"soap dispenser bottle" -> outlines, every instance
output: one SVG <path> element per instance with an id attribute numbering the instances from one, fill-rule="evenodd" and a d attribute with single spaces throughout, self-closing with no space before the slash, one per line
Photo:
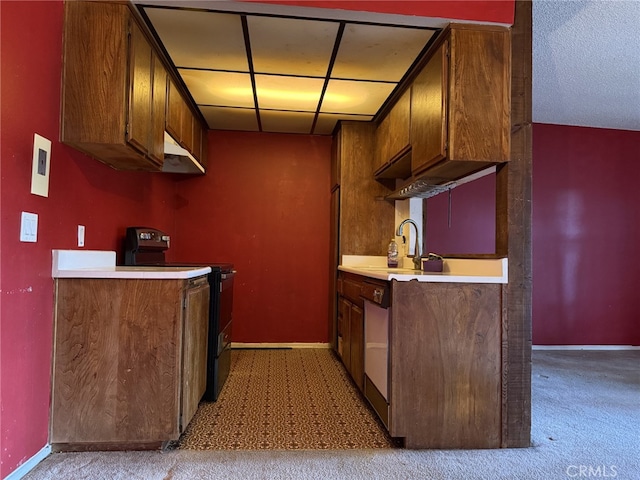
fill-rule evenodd
<path id="1" fill-rule="evenodd" d="M 394 238 L 392 238 L 388 246 L 387 257 L 387 266 L 390 268 L 398 268 L 398 257 L 399 259 L 398 251 L 398 246 Z"/>

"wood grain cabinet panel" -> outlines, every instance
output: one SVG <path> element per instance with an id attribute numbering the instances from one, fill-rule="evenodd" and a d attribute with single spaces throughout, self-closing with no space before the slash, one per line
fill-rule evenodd
<path id="1" fill-rule="evenodd" d="M 152 88 L 153 83 L 152 62 L 152 51 L 150 46 L 139 27 L 134 23 L 130 21 L 129 60 L 130 67 L 128 127 L 126 131 L 128 143 L 138 149 L 141 154 L 146 155 L 150 152 L 150 139 L 152 120 Z"/>
<path id="2" fill-rule="evenodd" d="M 154 91 L 152 48 L 125 4 L 90 2 L 65 2 L 65 13 L 63 58 L 61 141 L 118 169 L 160 171 L 163 164 L 153 148 L 152 122 L 152 99 Z"/>
<path id="3" fill-rule="evenodd" d="M 202 395 L 206 378 L 206 336 L 209 294 L 206 277 L 192 280 L 83 279 L 57 279 L 55 283 L 55 307 L 50 440 L 55 450 L 107 448 L 117 449 L 158 447 L 170 440 L 176 440 L 192 416 Z M 197 279 L 201 285 L 193 285 Z"/>
<path id="4" fill-rule="evenodd" d="M 478 284 L 407 282 L 384 282 L 340 271 L 339 277 L 343 285 L 371 282 L 390 289 L 388 363 L 388 396 L 385 400 L 366 376 L 364 369 L 366 352 L 364 333 L 366 319 L 362 309 L 343 296 L 339 297 L 340 318 L 349 320 L 341 323 L 341 331 L 349 330 L 343 337 L 342 359 L 346 369 L 380 417 L 393 437 L 402 438 L 406 448 L 501 448 L 502 368 L 502 284 Z"/>
<path id="5" fill-rule="evenodd" d="M 169 78 L 168 91 L 166 127 L 167 132 L 203 166 L 207 166 L 207 153 L 206 146 L 202 147 L 206 140 L 206 131 L 195 116 L 172 79 Z"/>
<path id="6" fill-rule="evenodd" d="M 446 157 L 447 127 L 448 71 L 448 40 L 439 47 L 414 81 L 412 87 L 411 111 L 413 112 L 411 122 L 412 154 L 411 169 L 413 173 L 421 172 L 426 168 L 437 163 Z"/>
<path id="7" fill-rule="evenodd" d="M 508 161 L 510 154 L 510 56 L 511 38 L 508 28 L 454 25 L 444 33 L 444 39 L 434 51 L 429 60 L 412 85 L 411 113 L 412 175 L 424 174 L 435 183 L 457 179 L 492 165 Z"/>
<path id="8" fill-rule="evenodd" d="M 202 148 L 202 125 L 173 83 L 168 88 L 167 81 L 168 75 L 160 56 L 132 14 L 128 5 L 121 2 L 99 2 L 71 1 L 65 3 L 63 59 L 61 141 L 117 169 L 130 170 L 162 171 L 164 159 L 164 127 L 202 164 L 207 164 Z"/>
<path id="9" fill-rule="evenodd" d="M 339 221 L 339 259 L 344 255 L 383 255 L 386 251 L 390 236 L 393 232 L 395 211 L 393 205 L 382 198 L 390 191 L 374 180 L 373 173 L 374 157 L 373 159 L 375 126 L 371 124 L 362 122 L 342 122 L 338 134 L 339 149 L 336 153 L 339 166 L 335 169 L 339 172 L 340 198 Z"/>
<path id="10" fill-rule="evenodd" d="M 409 448 L 499 448 L 501 444 L 501 284 L 476 284 L 393 282 L 390 339 L 390 435 L 405 438 L 405 446 Z"/>
<path id="11" fill-rule="evenodd" d="M 158 56 L 154 53 L 152 56 L 153 64 L 153 77 L 152 116 L 151 143 L 149 156 L 161 165 L 164 159 L 164 134 L 166 119 L 167 80 L 167 73 L 164 66 Z"/>
<path id="12" fill-rule="evenodd" d="M 394 229 L 395 213 L 394 205 L 383 198 L 390 191 L 374 179 L 374 157 L 375 127 L 373 123 L 357 122 L 341 122 L 339 129 L 333 138 L 332 151 L 332 175 L 331 224 L 332 231 L 330 269 L 332 279 L 335 279 L 337 269 L 343 255 L 384 255 Z M 332 336 L 330 343 L 337 347 L 336 329 L 337 309 L 332 307 L 329 320 Z M 336 305 L 332 299 L 331 304 Z"/>
<path id="13" fill-rule="evenodd" d="M 338 329 L 339 341 L 338 339 L 339 347 L 339 354 L 346 369 L 350 372 L 351 366 L 351 303 L 347 300 L 341 297 L 338 301 L 338 317 L 339 325 Z"/>
<path id="14" fill-rule="evenodd" d="M 351 343 L 350 354 L 350 372 L 354 381 L 361 391 L 364 389 L 364 314 L 362 308 L 355 305 L 351 305 L 350 320 L 350 339 Z"/>
<path id="15" fill-rule="evenodd" d="M 207 350 L 209 299 L 209 284 L 205 282 L 193 288 L 188 289 L 185 294 L 185 302 L 183 344 L 182 395 L 181 429 L 184 430 L 195 414 L 199 403 L 206 389 L 207 375 Z"/>
<path id="16" fill-rule="evenodd" d="M 375 138 L 376 148 L 376 159 L 375 172 L 395 162 L 408 153 L 411 147 L 410 136 L 411 88 L 409 88 L 402 94 L 389 112 L 378 126 L 376 130 Z"/>

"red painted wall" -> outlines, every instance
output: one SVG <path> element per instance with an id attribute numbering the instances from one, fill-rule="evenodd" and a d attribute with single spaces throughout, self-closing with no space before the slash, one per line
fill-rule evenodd
<path id="1" fill-rule="evenodd" d="M 515 0 L 407 0 L 383 0 L 373 1 L 357 0 L 353 1 L 333 0 L 242 0 L 260 3 L 270 3 L 286 5 L 360 11 L 365 12 L 382 13 L 464 20 L 472 20 L 484 22 L 502 23 L 509 25 L 513 24 Z"/>
<path id="2" fill-rule="evenodd" d="M 179 182 L 178 196 L 181 200 L 177 212 L 176 228 L 183 241 L 172 246 L 179 258 L 190 261 L 214 260 L 233 263 L 238 271 L 234 287 L 234 323 L 232 341 L 237 342 L 327 342 L 329 227 L 331 138 L 301 135 L 269 134 L 211 131 L 209 135 L 209 152 L 215 152 L 210 161 L 209 172 L 205 177 Z"/>
<path id="3" fill-rule="evenodd" d="M 640 132 L 537 124 L 533 131 L 533 344 L 625 344 L 640 345 L 640 297 L 637 290 L 640 277 L 640 262 L 637 258 L 640 233 Z"/>
<path id="4" fill-rule="evenodd" d="M 2 478 L 47 445 L 53 315 L 53 282 L 51 278 L 51 249 L 76 249 L 77 224 L 86 225 L 86 249 L 119 250 L 126 225 L 149 222 L 171 231 L 174 225 L 174 183 L 171 177 L 157 174 L 118 172 L 66 146 L 59 143 L 60 87 L 63 1 L 21 2 L 1 1 L 1 120 L 0 173 L 1 229 L 0 293 L 1 297 L 0 382 L 1 393 L 0 474 Z M 49 198 L 30 195 L 31 162 L 34 132 L 52 140 Z M 20 211 L 38 213 L 38 243 L 19 243 Z"/>
<path id="5" fill-rule="evenodd" d="M 637 293 L 640 265 L 636 258 L 640 237 L 640 132 L 540 124 L 533 125 L 533 213 L 532 226 L 533 262 L 533 343 L 539 345 L 640 345 L 640 298 Z M 481 252 L 494 238 L 494 227 L 487 222 L 485 229 L 476 219 L 492 216 L 495 204 L 485 201 L 495 195 L 495 184 L 488 180 L 483 184 L 475 182 L 454 190 L 453 229 L 446 229 L 446 204 L 444 195 L 428 200 L 427 244 L 436 251 L 454 253 Z M 475 184 L 473 195 L 464 198 L 465 204 L 455 204 L 457 191 Z M 460 218 L 468 220 L 461 224 L 456 223 Z"/>

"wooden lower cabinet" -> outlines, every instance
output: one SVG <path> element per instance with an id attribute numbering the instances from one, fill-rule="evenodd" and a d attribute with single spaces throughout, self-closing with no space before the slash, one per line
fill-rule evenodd
<path id="1" fill-rule="evenodd" d="M 499 448 L 501 444 L 501 336 L 502 284 L 423 283 L 393 281 L 391 303 L 389 368 L 390 434 L 395 437 L 404 437 L 406 448 Z"/>
<path id="2" fill-rule="evenodd" d="M 360 297 L 361 283 L 360 276 L 345 274 L 341 272 L 340 277 L 340 291 L 338 299 L 338 353 L 345 367 L 358 387 L 362 391 L 364 387 L 364 324 L 363 301 Z"/>
<path id="3" fill-rule="evenodd" d="M 190 280 L 122 279 L 55 279 L 55 311 L 50 440 L 53 450 L 158 448 L 168 441 L 177 439 L 195 412 L 206 385 L 206 370 L 209 287 L 205 276 Z"/>
<path id="4" fill-rule="evenodd" d="M 343 336 L 342 359 L 347 369 L 393 437 L 403 438 L 406 448 L 500 448 L 501 444 L 502 333 L 502 284 L 431 283 L 390 281 L 388 360 L 388 395 L 386 400 L 367 377 L 364 367 L 365 345 L 364 330 L 367 323 L 363 309 L 353 303 L 357 285 L 366 285 L 367 277 L 339 272 L 341 288 L 339 300 L 339 315 L 342 332 L 348 327 L 348 334 Z"/>

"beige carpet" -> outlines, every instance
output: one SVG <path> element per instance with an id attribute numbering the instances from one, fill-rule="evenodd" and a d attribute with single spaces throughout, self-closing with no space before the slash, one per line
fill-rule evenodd
<path id="1" fill-rule="evenodd" d="M 232 369 L 217 402 L 202 403 L 179 443 L 179 449 L 200 450 L 269 450 L 393 448 L 392 441 L 347 375 L 339 360 L 327 349 L 252 349 L 254 350 L 232 350 Z"/>
<path id="2" fill-rule="evenodd" d="M 165 452 L 100 452 L 52 454 L 27 475 L 24 480 L 275 480 L 377 479 L 482 480 L 530 480 L 606 478 L 617 480 L 639 480 L 640 474 L 640 350 L 625 352 L 533 352 L 532 393 L 532 448 L 485 450 L 411 450 L 392 448 L 335 450 L 218 450 L 210 451 L 176 450 Z"/>

